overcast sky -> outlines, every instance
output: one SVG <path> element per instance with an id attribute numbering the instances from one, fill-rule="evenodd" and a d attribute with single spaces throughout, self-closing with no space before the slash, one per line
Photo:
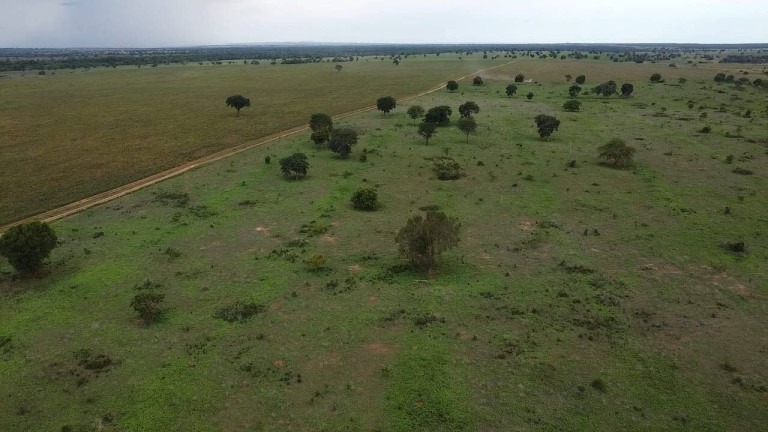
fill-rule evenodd
<path id="1" fill-rule="evenodd" d="M 303 41 L 328 42 L 460 43 L 651 42 L 730 43 L 768 43 L 768 0 L 540 0 L 526 1 L 504 0 L 360 0 L 356 1 L 334 0 L 297 1 L 293 0 L 0 0 L 0 47 L 143 47 Z"/>

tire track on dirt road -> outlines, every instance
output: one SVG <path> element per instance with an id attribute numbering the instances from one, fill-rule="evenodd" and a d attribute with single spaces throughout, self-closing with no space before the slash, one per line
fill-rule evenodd
<path id="1" fill-rule="evenodd" d="M 191 170 L 226 158 L 262 145 L 295 135 L 310 130 L 305 124 L 235 146 L 166 170 L 121 186 L 71 203 L 0 227 L 0 234 L 13 226 L 34 221 L 51 222 L 80 212 L 94 206 L 102 204 L 163 181 L 177 176 Z M 420 93 L 400 98 L 397 102 L 407 102 L 436 92 L 445 88 L 445 82 Z M 376 105 L 370 105 L 333 116 L 336 120 L 345 118 L 376 109 Z M 458 82 L 475 75 L 494 69 L 507 66 L 520 60 L 514 60 L 506 63 L 477 71 L 454 79 Z"/>

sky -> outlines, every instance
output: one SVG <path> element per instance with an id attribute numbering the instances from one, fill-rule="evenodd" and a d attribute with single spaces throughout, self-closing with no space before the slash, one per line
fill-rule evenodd
<path id="1" fill-rule="evenodd" d="M 411 43 L 768 43 L 768 0 L 538 0 L 528 1 L 506 0 L 362 0 L 354 1 L 332 0 L 297 1 L 293 0 L 0 0 L 0 47 L 163 47 L 274 42 Z"/>

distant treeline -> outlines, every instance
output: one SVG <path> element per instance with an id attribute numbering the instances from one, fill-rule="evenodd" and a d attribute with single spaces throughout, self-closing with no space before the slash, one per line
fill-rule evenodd
<path id="1" fill-rule="evenodd" d="M 728 45 L 644 44 L 640 45 L 618 44 L 472 44 L 451 45 L 443 44 L 419 45 L 392 45 L 384 44 L 362 45 L 294 45 L 221 46 L 209 47 L 135 49 L 40 49 L 0 48 L 0 71 L 12 71 L 63 69 L 128 66 L 156 66 L 161 64 L 209 62 L 220 65 L 223 61 L 248 60 L 253 63 L 263 60 L 288 64 L 310 63 L 331 59 L 335 62 L 353 61 L 362 56 L 386 56 L 399 59 L 414 55 L 449 53 L 468 55 L 476 53 L 501 52 L 510 56 L 514 53 L 533 56 L 561 56 L 561 52 L 577 53 L 575 58 L 585 58 L 600 54 L 622 55 L 625 60 L 630 52 L 634 61 L 661 60 L 677 57 L 681 52 L 708 50 L 743 50 L 740 54 L 726 57 L 765 58 L 755 54 L 755 50 L 767 49 L 768 45 Z"/>
<path id="2" fill-rule="evenodd" d="M 728 55 L 719 61 L 722 63 L 730 63 L 761 64 L 768 63 L 768 55 L 761 55 L 739 54 L 733 55 Z"/>

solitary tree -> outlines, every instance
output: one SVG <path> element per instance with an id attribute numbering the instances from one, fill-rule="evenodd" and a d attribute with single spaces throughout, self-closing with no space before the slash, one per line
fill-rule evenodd
<path id="1" fill-rule="evenodd" d="M 608 97 L 617 93 L 617 84 L 612 80 L 605 83 L 601 84 L 593 89 L 593 92 L 596 94 L 603 95 L 604 97 Z"/>
<path id="2" fill-rule="evenodd" d="M 472 116 L 467 116 L 459 119 L 457 123 L 458 128 L 463 132 L 466 136 L 467 143 L 469 143 L 469 135 L 476 131 L 478 124 Z"/>
<path id="3" fill-rule="evenodd" d="M 343 128 L 341 129 L 334 129 L 331 133 L 329 144 L 330 149 L 334 152 L 339 154 L 340 158 L 347 158 L 351 152 L 352 147 L 358 142 L 358 135 L 355 130 L 347 128 Z"/>
<path id="4" fill-rule="evenodd" d="M 302 153 L 295 153 L 292 155 L 281 159 L 279 162 L 281 166 L 281 171 L 287 176 L 292 176 L 295 180 L 301 176 L 306 176 L 309 165 L 306 155 Z"/>
<path id="5" fill-rule="evenodd" d="M 658 83 L 662 81 L 662 77 L 661 74 L 657 73 L 651 74 L 650 81 L 654 83 Z"/>
<path id="6" fill-rule="evenodd" d="M 414 121 L 415 124 L 416 119 L 418 119 L 424 116 L 425 112 L 424 108 L 419 105 L 415 105 L 408 108 L 407 112 L 408 116 Z"/>
<path id="7" fill-rule="evenodd" d="M 371 211 L 375 210 L 379 207 L 378 200 L 378 193 L 376 189 L 372 187 L 361 187 L 352 195 L 351 201 L 354 209 L 358 210 Z"/>
<path id="8" fill-rule="evenodd" d="M 558 130 L 560 124 L 559 120 L 552 116 L 541 114 L 534 118 L 537 125 L 538 133 L 542 139 L 548 139 L 551 135 L 553 133 Z"/>
<path id="9" fill-rule="evenodd" d="M 569 89 L 568 91 L 571 98 L 575 98 L 579 95 L 582 90 L 582 88 L 580 86 L 576 85 L 572 85 Z"/>
<path id="10" fill-rule="evenodd" d="M 39 222 L 33 222 L 25 224 L 18 225 L 11 228 L 0 237 L 0 256 L 5 257 L 18 273 L 32 273 L 39 269 L 43 262 L 57 245 L 58 240 L 54 231 L 48 224 Z"/>
<path id="11" fill-rule="evenodd" d="M 726 75 L 723 73 L 719 73 L 715 75 L 714 80 L 716 82 L 724 82 L 726 79 Z"/>
<path id="12" fill-rule="evenodd" d="M 613 166 L 618 166 L 622 167 L 627 165 L 632 162 L 632 158 L 636 150 L 632 147 L 627 145 L 625 141 L 615 138 L 599 148 L 600 153 L 599 156 L 608 161 L 612 161 Z"/>
<path id="13" fill-rule="evenodd" d="M 343 69 L 343 66 L 339 64 L 335 65 L 335 67 L 338 73 L 339 72 Z"/>
<path id="14" fill-rule="evenodd" d="M 446 87 L 450 92 L 454 92 L 459 88 L 459 84 L 455 81 L 451 80 L 452 81 L 448 81 Z"/>
<path id="15" fill-rule="evenodd" d="M 378 110 L 384 112 L 385 116 L 387 114 L 396 107 L 396 100 L 390 96 L 385 96 L 387 97 L 382 97 L 378 99 L 376 104 Z"/>
<path id="16" fill-rule="evenodd" d="M 480 110 L 478 106 L 475 102 L 469 101 L 459 106 L 458 110 L 461 117 L 468 117 L 474 114 L 478 114 Z"/>
<path id="17" fill-rule="evenodd" d="M 480 76 L 476 76 L 473 80 L 473 85 L 478 86 L 479 86 L 483 85 L 483 81 L 481 77 Z"/>
<path id="18" fill-rule="evenodd" d="M 535 95 L 531 92 L 529 92 L 526 96 L 528 100 L 532 100 L 534 96 Z"/>
<path id="19" fill-rule="evenodd" d="M 426 270 L 431 278 L 437 260 L 443 252 L 459 244 L 459 238 L 460 224 L 456 218 L 446 216 L 445 213 L 432 210 L 426 213 L 425 217 L 417 215 L 409 219 L 405 226 L 400 230 L 395 239 L 399 247 L 399 252 L 415 266 L 421 270 Z"/>
<path id="20" fill-rule="evenodd" d="M 251 104 L 250 100 L 240 95 L 236 95 L 226 98 L 226 105 L 229 107 L 234 107 L 237 111 L 237 116 L 239 116 L 240 110 L 245 107 L 249 107 Z"/>
<path id="21" fill-rule="evenodd" d="M 506 87 L 506 95 L 509 97 L 511 97 L 517 93 L 518 87 L 515 85 L 511 84 Z"/>
<path id="22" fill-rule="evenodd" d="M 630 97 L 634 90 L 633 84 L 625 83 L 621 85 L 621 91 L 622 97 L 626 98 Z"/>
<path id="23" fill-rule="evenodd" d="M 420 123 L 418 130 L 418 134 L 425 138 L 426 144 L 428 145 L 429 140 L 436 132 L 437 128 L 437 124 L 433 122 L 425 122 Z"/>
<path id="24" fill-rule="evenodd" d="M 514 80 L 516 83 L 520 83 L 524 82 L 525 78 L 523 74 L 520 73 L 515 76 Z"/>
<path id="25" fill-rule="evenodd" d="M 429 109 L 425 115 L 425 122 L 434 123 L 441 125 L 446 125 L 450 123 L 450 117 L 452 114 L 452 109 L 448 106 L 438 106 Z"/>
<path id="26" fill-rule="evenodd" d="M 570 112 L 574 112 L 579 111 L 582 104 L 580 101 L 571 99 L 565 102 L 563 106 L 564 109 Z"/>
<path id="27" fill-rule="evenodd" d="M 330 131 L 333 127 L 333 122 L 330 116 L 326 114 L 313 114 L 310 119 L 309 124 L 311 130 L 313 131 L 326 130 Z"/>
<path id="28" fill-rule="evenodd" d="M 575 80 L 576 84 L 582 85 L 586 82 L 586 78 L 585 75 L 581 74 L 583 75 L 578 75 Z"/>

